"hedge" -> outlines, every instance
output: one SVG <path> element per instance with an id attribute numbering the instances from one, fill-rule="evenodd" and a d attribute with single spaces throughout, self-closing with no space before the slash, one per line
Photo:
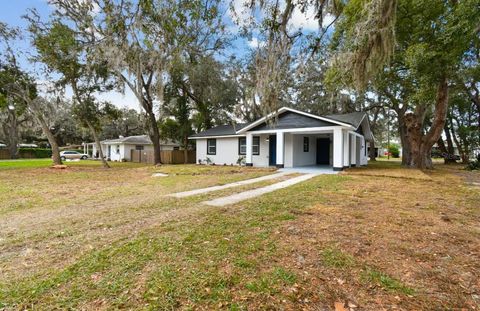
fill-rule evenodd
<path id="1" fill-rule="evenodd" d="M 43 148 L 19 148 L 19 154 L 20 158 L 48 158 L 52 156 L 52 152 L 51 149 Z"/>

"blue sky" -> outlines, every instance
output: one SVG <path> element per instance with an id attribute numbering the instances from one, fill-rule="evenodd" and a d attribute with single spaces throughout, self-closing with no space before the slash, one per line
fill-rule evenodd
<path id="1" fill-rule="evenodd" d="M 0 0 L 0 21 L 4 22 L 11 26 L 15 26 L 25 29 L 27 22 L 20 17 L 26 14 L 29 8 L 35 8 L 43 19 L 47 19 L 52 9 L 46 0 Z M 127 90 L 125 94 L 121 94 L 117 92 L 111 92 L 97 95 L 100 100 L 107 100 L 119 107 L 127 107 L 139 110 L 139 106 L 136 99 L 132 93 Z M 241 58 L 247 53 L 250 48 L 255 48 L 262 43 L 260 39 L 254 36 L 250 41 L 243 38 L 239 38 L 232 43 L 232 48 L 225 53 L 228 55 L 234 54 L 237 58 Z M 298 10 L 293 15 L 290 26 L 293 28 L 302 28 L 305 32 L 317 30 L 317 23 L 313 18 L 313 12 L 300 13 Z M 249 14 L 243 7 L 244 0 L 234 0 L 233 3 L 235 10 L 240 16 Z M 225 21 L 230 30 L 236 31 L 235 26 L 230 17 L 231 12 L 226 11 Z M 22 50 L 29 51 L 29 40 L 27 36 L 19 44 Z M 23 66 L 33 66 L 26 60 L 22 60 Z M 67 96 L 71 96 L 70 92 L 67 90 Z"/>

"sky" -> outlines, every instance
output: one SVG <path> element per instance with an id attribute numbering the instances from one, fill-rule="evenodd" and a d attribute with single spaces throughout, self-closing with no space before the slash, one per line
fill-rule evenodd
<path id="1" fill-rule="evenodd" d="M 52 9 L 46 0 L 0 0 L 0 21 L 4 22 L 11 26 L 19 27 L 25 29 L 27 25 L 26 21 L 21 17 L 27 13 L 28 9 L 35 8 L 38 12 L 42 19 L 46 20 L 52 11 Z M 106 100 L 121 108 L 126 107 L 140 110 L 138 102 L 132 92 L 126 88 L 125 95 L 115 91 L 96 95 L 99 100 Z M 290 25 L 293 29 L 302 28 L 305 32 L 314 31 L 319 27 L 313 17 L 313 12 L 309 11 L 302 13 L 297 9 L 293 14 Z M 232 47 L 226 53 L 228 56 L 234 54 L 237 58 L 241 58 L 251 49 L 256 48 L 263 43 L 257 37 L 253 36 L 250 40 L 241 37 L 232 42 Z M 237 14 L 245 16 L 248 12 L 243 7 L 244 0 L 233 0 L 233 6 Z M 231 18 L 231 12 L 226 12 L 224 21 L 231 32 L 236 32 L 237 28 Z M 22 40 L 19 44 L 20 49 L 27 51 L 31 49 L 28 37 Z M 35 66 L 26 60 L 23 60 L 23 66 Z M 67 89 L 66 96 L 71 98 L 71 91 Z M 329 23 L 331 19 L 327 18 L 325 23 Z"/>

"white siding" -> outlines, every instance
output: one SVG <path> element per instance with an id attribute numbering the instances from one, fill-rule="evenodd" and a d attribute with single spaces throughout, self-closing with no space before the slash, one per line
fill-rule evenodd
<path id="1" fill-rule="evenodd" d="M 316 135 L 293 135 L 293 144 L 292 144 L 294 152 L 293 159 L 293 166 L 299 166 L 316 165 Z M 304 137 L 309 137 L 309 151 L 304 153 L 303 143 Z"/>
<path id="2" fill-rule="evenodd" d="M 259 167 L 268 167 L 269 165 L 269 142 L 267 141 L 268 135 L 262 134 L 264 135 L 253 135 L 255 136 L 259 136 L 260 138 L 260 150 L 259 155 L 253 155 L 252 158 L 252 162 L 254 166 Z"/>
<path id="3" fill-rule="evenodd" d="M 226 165 L 236 164 L 239 157 L 238 152 L 238 137 L 232 137 L 228 138 L 216 138 L 216 155 L 207 155 L 207 139 L 196 139 L 196 152 L 197 164 L 200 159 L 203 163 L 208 158 L 214 163 L 218 165 L 228 164 Z"/>
<path id="4" fill-rule="evenodd" d="M 216 138 L 216 155 L 207 155 L 207 139 L 196 139 L 196 164 L 201 160 L 203 164 L 207 157 L 214 163 L 218 165 L 229 164 L 236 165 L 239 157 L 244 156 L 238 154 L 238 141 L 239 137 L 229 137 L 225 138 Z M 264 167 L 268 166 L 268 143 L 266 140 L 269 135 L 258 135 L 260 138 L 260 155 L 252 155 L 252 162 L 255 167 Z"/>

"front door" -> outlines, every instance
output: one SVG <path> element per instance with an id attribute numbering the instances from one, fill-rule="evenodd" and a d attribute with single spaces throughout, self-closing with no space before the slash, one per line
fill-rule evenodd
<path id="1" fill-rule="evenodd" d="M 269 165 L 271 166 L 275 166 L 276 164 L 276 135 L 270 135 L 269 138 Z"/>
<path id="2" fill-rule="evenodd" d="M 319 138 L 317 139 L 316 156 L 316 163 L 320 165 L 329 165 L 330 163 L 330 139 L 328 138 Z"/>

